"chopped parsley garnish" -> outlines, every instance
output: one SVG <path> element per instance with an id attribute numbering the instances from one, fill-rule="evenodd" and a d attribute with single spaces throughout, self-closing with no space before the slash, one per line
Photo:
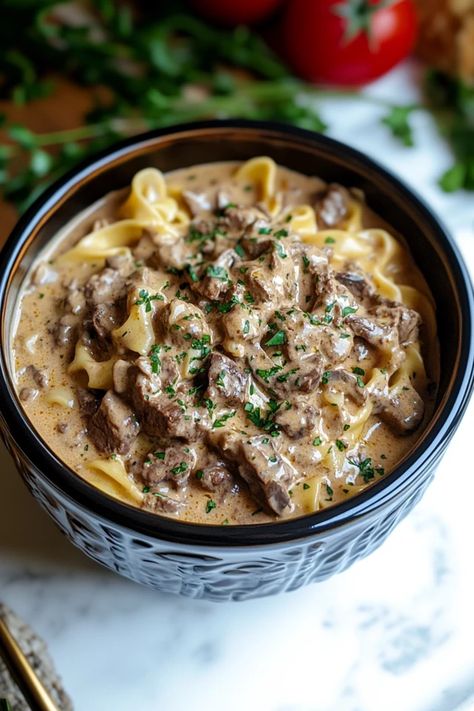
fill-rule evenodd
<path id="1" fill-rule="evenodd" d="M 321 383 L 325 385 L 329 382 L 331 374 L 331 371 L 325 371 L 322 376 L 321 381 Z"/>
<path id="2" fill-rule="evenodd" d="M 260 429 L 262 429 L 270 434 L 270 436 L 275 437 L 279 435 L 278 427 L 273 420 L 275 414 L 280 407 L 276 401 L 270 401 L 269 405 L 270 409 L 269 412 L 261 412 L 261 407 L 255 407 L 252 403 L 248 402 L 245 403 L 244 407 L 247 417 L 254 425 Z M 268 443 L 268 439 L 266 442 L 262 440 L 263 443 Z"/>
<path id="3" fill-rule="evenodd" d="M 219 428 L 223 427 L 226 422 L 230 419 L 235 416 L 236 412 L 235 410 L 229 412 L 224 414 L 220 417 L 213 421 L 212 428 Z"/>
<path id="4" fill-rule="evenodd" d="M 383 477 L 385 471 L 383 467 L 374 467 L 372 460 L 370 457 L 358 461 L 353 459 L 348 460 L 351 464 L 359 469 L 359 474 L 363 479 L 365 484 L 370 481 L 375 478 L 376 473 Z"/>
<path id="5" fill-rule="evenodd" d="M 304 484 L 303 482 L 303 489 L 306 490 L 310 489 L 310 485 L 309 484 L 305 482 Z"/>
<path id="6" fill-rule="evenodd" d="M 173 386 L 169 385 L 165 387 L 165 391 L 169 396 L 170 398 L 174 396 L 176 392 Z"/>
<path id="7" fill-rule="evenodd" d="M 265 345 L 270 346 L 276 346 L 284 344 L 286 341 L 286 335 L 283 330 L 279 330 L 273 335 L 265 342 Z"/>
<path id="8" fill-rule="evenodd" d="M 145 311 L 149 313 L 152 309 L 152 305 L 151 302 L 158 300 L 163 301 L 165 297 L 161 294 L 150 295 L 148 291 L 142 288 L 139 292 L 139 299 L 135 300 L 135 304 L 139 306 L 141 305 L 145 305 Z"/>
<path id="9" fill-rule="evenodd" d="M 241 257 L 245 257 L 245 252 L 241 244 L 239 243 L 234 246 L 234 251 Z"/>
<path id="10" fill-rule="evenodd" d="M 319 436 L 315 438 L 312 443 L 314 447 L 315 446 L 320 446 L 322 443 L 322 438 Z"/>
<path id="11" fill-rule="evenodd" d="M 226 313 L 230 312 L 235 305 L 241 303 L 237 295 L 235 293 L 229 301 L 221 303 L 218 302 L 216 303 L 218 311 L 221 313 Z"/>
<path id="12" fill-rule="evenodd" d="M 204 474 L 203 470 L 200 469 L 195 472 L 195 477 L 200 480 L 203 476 Z"/>
<path id="13" fill-rule="evenodd" d="M 339 439 L 336 439 L 335 442 L 337 449 L 342 452 L 343 451 L 346 449 L 347 449 L 347 444 L 343 441 Z"/>
<path id="14" fill-rule="evenodd" d="M 206 274 L 208 277 L 218 279 L 222 281 L 228 281 L 229 277 L 228 272 L 222 267 L 217 266 L 213 265 L 207 266 Z"/>
<path id="15" fill-rule="evenodd" d="M 329 498 L 326 500 L 332 500 L 332 499 L 334 492 L 332 488 L 329 484 L 326 484 L 326 488 L 327 494 Z"/>
<path id="16" fill-rule="evenodd" d="M 209 499 L 206 504 L 206 513 L 210 513 L 213 509 L 215 509 L 217 505 L 215 501 L 213 499 Z"/>
<path id="17" fill-rule="evenodd" d="M 187 271 L 192 282 L 194 282 L 194 283 L 199 281 L 199 276 L 192 265 L 187 263 L 186 267 L 186 271 Z"/>
<path id="18" fill-rule="evenodd" d="M 250 292 L 246 291 L 244 295 L 244 300 L 248 303 L 254 303 L 255 300 L 253 296 Z"/>
<path id="19" fill-rule="evenodd" d="M 160 460 L 164 460 L 165 458 L 165 454 L 167 454 L 163 451 L 155 451 L 153 454 L 154 457 Z"/>
<path id="20" fill-rule="evenodd" d="M 258 234 L 263 235 L 267 235 L 271 234 L 272 230 L 271 228 L 261 228 L 258 230 Z"/>
<path id="21" fill-rule="evenodd" d="M 287 254 L 284 249 L 282 245 L 279 243 L 275 243 L 275 248 L 278 254 L 282 259 L 286 259 L 287 258 Z"/>
<path id="22" fill-rule="evenodd" d="M 220 388 L 224 388 L 225 386 L 225 377 L 226 373 L 223 369 L 219 374 L 216 380 L 216 386 Z"/>
<path id="23" fill-rule="evenodd" d="M 365 384 L 361 377 L 358 375 L 356 379 L 358 387 L 363 388 L 365 387 Z"/>
<path id="24" fill-rule="evenodd" d="M 349 315 L 354 313 L 358 310 L 357 307 L 355 308 L 349 306 L 342 308 L 342 317 L 345 318 Z"/>
<path id="25" fill-rule="evenodd" d="M 279 239 L 288 236 L 288 230 L 284 229 L 280 229 L 274 233 L 274 236 Z"/>
<path id="26" fill-rule="evenodd" d="M 286 382 L 290 376 L 295 374 L 299 369 L 300 368 L 294 368 L 282 374 L 277 377 L 277 381 L 281 383 Z"/>
<path id="27" fill-rule="evenodd" d="M 304 254 L 302 258 L 304 269 L 304 271 L 307 272 L 310 264 L 310 262 L 309 258 L 305 255 Z"/>
<path id="28" fill-rule="evenodd" d="M 286 319 L 286 317 L 279 311 L 275 311 L 275 317 L 282 321 L 285 321 Z"/>
<path id="29" fill-rule="evenodd" d="M 179 465 L 176 466 L 171 469 L 171 473 L 176 476 L 183 474 L 188 468 L 188 467 L 187 463 L 182 461 Z"/>
<path id="30" fill-rule="evenodd" d="M 290 214 L 288 214 L 285 219 L 285 223 L 286 221 L 287 223 L 291 221 L 292 219 L 292 215 Z"/>
<path id="31" fill-rule="evenodd" d="M 365 374 L 365 370 L 359 367 L 354 367 L 352 370 L 353 373 L 357 375 L 364 376 Z"/>
<path id="32" fill-rule="evenodd" d="M 144 486 L 142 490 L 142 491 L 144 494 L 149 493 L 150 489 L 150 487 L 148 486 Z"/>
<path id="33" fill-rule="evenodd" d="M 270 377 L 272 377 L 282 370 L 282 366 L 275 366 L 269 369 L 256 369 L 256 374 L 266 382 L 268 382 Z"/>
<path id="34" fill-rule="evenodd" d="M 245 335 L 249 334 L 250 329 L 250 325 L 249 320 L 245 320 L 243 328 L 243 334 Z"/>
<path id="35" fill-rule="evenodd" d="M 159 355 L 161 350 L 161 346 L 157 344 L 152 346 L 150 351 L 149 358 L 151 366 L 152 372 L 154 374 L 160 373 L 161 367 L 161 361 Z"/>
<path id="36" fill-rule="evenodd" d="M 344 424 L 343 429 L 345 431 L 349 430 L 350 429 L 350 425 L 348 424 Z"/>
<path id="37" fill-rule="evenodd" d="M 334 244 L 336 241 L 333 237 L 329 236 L 325 239 L 325 243 L 328 244 Z"/>

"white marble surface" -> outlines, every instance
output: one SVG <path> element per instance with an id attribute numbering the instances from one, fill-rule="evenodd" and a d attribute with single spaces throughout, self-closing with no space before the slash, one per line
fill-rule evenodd
<path id="1" fill-rule="evenodd" d="M 91 563 L 66 541 L 28 495 L 4 449 L 0 450 L 0 596 L 45 637 L 78 711 L 242 711 L 449 711 L 474 709 L 474 611 L 473 558 L 474 522 L 472 497 L 473 457 L 469 452 L 474 422 L 473 402 L 425 498 L 375 554 L 332 580 L 280 597 L 244 603 L 215 604 L 164 596 L 125 581 Z M 331 134 L 373 155 L 422 193 L 452 229 L 474 273 L 474 201 L 471 194 L 442 195 L 435 180 L 449 162 L 449 151 L 440 141 L 429 116 L 416 116 L 417 148 L 402 149 L 378 122 L 379 109 L 361 102 L 328 100 L 321 105 L 332 127 Z M 370 91 L 402 102 L 416 95 L 416 70 L 407 65 L 372 87 Z"/>

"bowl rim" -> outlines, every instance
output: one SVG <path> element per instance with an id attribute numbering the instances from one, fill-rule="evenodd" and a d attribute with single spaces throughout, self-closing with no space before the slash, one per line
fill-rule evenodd
<path id="1" fill-rule="evenodd" d="M 400 493 L 402 487 L 413 487 L 418 474 L 434 466 L 463 415 L 474 385 L 474 342 L 473 338 L 474 292 L 468 270 L 454 240 L 422 198 L 401 180 L 374 160 L 350 146 L 318 133 L 275 122 L 227 119 L 195 122 L 154 130 L 120 141 L 81 163 L 56 181 L 35 200 L 13 229 L 0 252 L 0 332 L 7 334 L 5 307 L 12 267 L 23 257 L 23 246 L 32 232 L 39 227 L 56 205 L 68 199 L 69 193 L 97 172 L 106 169 L 117 160 L 126 160 L 141 152 L 154 149 L 165 138 L 182 138 L 185 133 L 224 132 L 234 129 L 261 134 L 294 141 L 320 149 L 334 157 L 341 154 L 351 167 L 361 166 L 381 176 L 406 200 L 428 227 L 447 261 L 454 280 L 462 328 L 462 337 L 458 349 L 456 370 L 452 374 L 447 396 L 438 406 L 424 436 L 409 455 L 389 474 L 353 498 L 322 511 L 287 520 L 268 523 L 224 526 L 219 524 L 200 524 L 182 521 L 142 510 L 114 499 L 85 481 L 58 458 L 29 423 L 15 392 L 4 353 L 4 338 L 0 345 L 0 422 L 6 432 L 14 433 L 15 444 L 27 459 L 51 485 L 79 507 L 107 522 L 146 536 L 182 544 L 216 547 L 243 547 L 275 544 L 303 539 L 352 522 L 377 510 Z"/>

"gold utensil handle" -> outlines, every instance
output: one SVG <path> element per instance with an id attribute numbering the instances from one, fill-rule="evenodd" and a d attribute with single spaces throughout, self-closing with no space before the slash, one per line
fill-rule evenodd
<path id="1" fill-rule="evenodd" d="M 36 674 L 15 638 L 13 636 L 4 620 L 0 616 L 0 653 L 28 703 L 33 711 L 60 711 Z"/>

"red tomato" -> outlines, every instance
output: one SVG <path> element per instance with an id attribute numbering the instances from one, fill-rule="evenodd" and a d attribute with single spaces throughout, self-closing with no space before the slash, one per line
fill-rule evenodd
<path id="1" fill-rule="evenodd" d="M 221 25 L 230 26 L 242 24 L 255 24 L 266 18 L 279 5 L 281 0 L 191 0 L 191 4 L 197 11 L 200 14 L 211 21 Z"/>
<path id="2" fill-rule="evenodd" d="M 392 3 L 374 0 L 290 0 L 283 18 L 282 32 L 287 61 L 301 77 L 314 82 L 341 85 L 361 85 L 373 80 L 387 72 L 410 53 L 416 40 L 417 28 L 416 15 L 412 0 L 396 0 Z"/>

